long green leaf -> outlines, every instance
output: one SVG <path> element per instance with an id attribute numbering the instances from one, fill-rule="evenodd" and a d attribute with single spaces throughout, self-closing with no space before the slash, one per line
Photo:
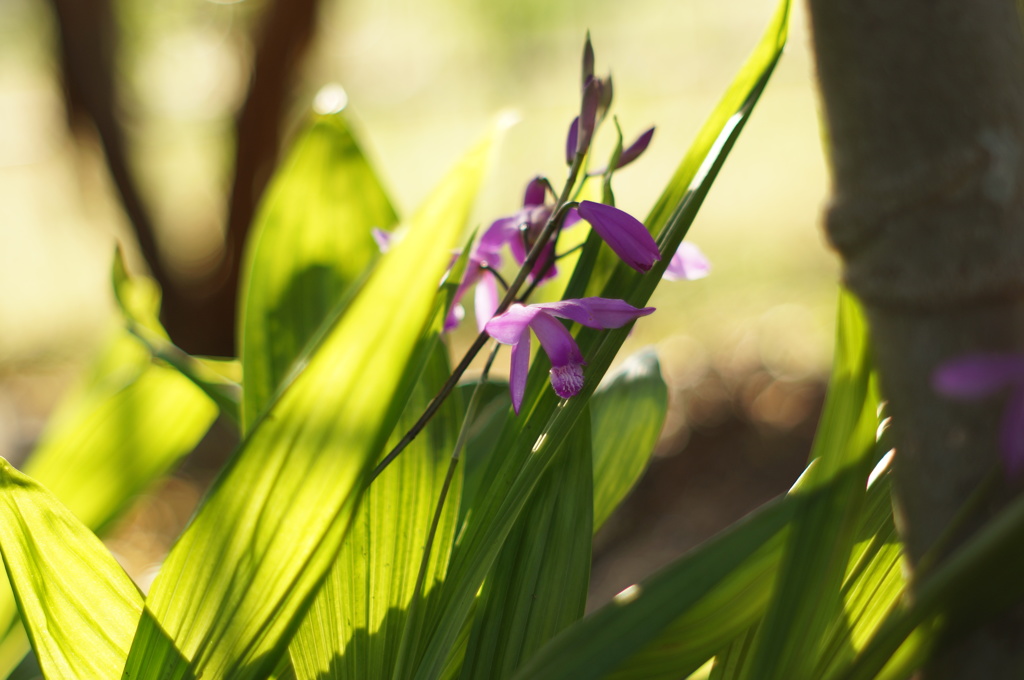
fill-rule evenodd
<path id="1" fill-rule="evenodd" d="M 142 609 L 142 596 L 99 539 L 47 490 L 0 459 L 0 552 L 41 668 L 47 678 L 91 680 L 116 677 L 123 665 Z"/>
<path id="2" fill-rule="evenodd" d="M 872 369 L 865 322 L 857 302 L 846 292 L 840 298 L 836 351 L 830 388 L 812 453 L 813 465 L 804 484 L 809 491 L 828 483 L 830 493 L 809 495 L 797 513 L 783 559 L 778 586 L 758 636 L 753 661 L 746 677 L 759 679 L 809 677 L 821 657 L 831 622 L 841 613 L 843 583 L 866 495 L 865 479 L 875 462 L 871 454 L 875 450 L 879 397 Z M 859 474 L 844 474 L 848 470 L 859 470 Z M 842 485 L 833 482 L 837 479 L 846 480 Z"/>
<path id="3" fill-rule="evenodd" d="M 638 480 L 645 469 L 663 428 L 668 406 L 668 389 L 662 377 L 657 355 L 649 350 L 629 358 L 619 369 L 604 380 L 591 399 L 594 491 L 594 526 L 595 532 L 611 514 Z"/>
<path id="4" fill-rule="evenodd" d="M 476 678 L 506 678 L 553 636 L 581 617 L 584 612 L 590 571 L 593 501 L 593 473 L 589 417 L 584 414 L 573 434 L 565 443 L 557 461 L 548 469 L 509 536 L 484 586 L 477 608 L 462 674 L 465 680 Z"/>
<path id="5" fill-rule="evenodd" d="M 243 271 L 240 341 L 244 376 L 243 423 L 247 431 L 266 407 L 294 361 L 326 318 L 379 252 L 371 236 L 372 227 L 389 228 L 398 220 L 373 170 L 362 153 L 342 113 L 317 117 L 301 135 L 269 188 L 256 217 Z"/>
<path id="6" fill-rule="evenodd" d="M 796 505 L 792 498 L 785 498 L 767 505 L 755 515 L 734 525 L 727 531 L 712 539 L 701 549 L 619 595 L 614 602 L 593 613 L 564 632 L 532 658 L 514 677 L 518 679 L 543 680 L 561 678 L 584 680 L 604 677 L 650 640 L 653 632 L 662 630 L 682 613 L 715 589 L 733 570 L 759 551 L 783 530 L 791 518 Z"/>
<path id="7" fill-rule="evenodd" d="M 414 442 L 369 488 L 342 547 L 342 552 L 289 649 L 299 680 L 385 678 L 391 675 L 417 580 L 420 563 L 436 505 L 458 433 L 459 401 L 451 398 Z M 393 445 L 415 421 L 450 374 L 445 348 L 438 343 L 388 445 Z M 462 479 L 458 473 L 452 484 L 432 550 L 426 585 L 426 597 L 443 577 L 454 537 Z"/>
<path id="8" fill-rule="evenodd" d="M 414 217 L 407 237 L 381 260 L 371 276 L 301 372 L 256 425 L 169 556 L 146 604 L 197 676 L 224 678 L 264 678 L 274 670 L 335 559 L 376 461 L 412 388 L 407 367 L 434 312 L 437 284 L 448 265 L 486 163 L 489 141 L 469 154 Z M 150 667 L 146 659 L 165 643 L 151 636 L 138 636 L 124 673 L 133 679 L 158 677 L 168 669 Z M 398 389 L 408 382 L 405 395 Z"/>
<path id="9" fill-rule="evenodd" d="M 456 547 L 441 598 L 441 613 L 430 628 L 432 635 L 417 658 L 417 679 L 434 678 L 440 672 L 477 592 L 514 523 L 545 469 L 553 459 L 556 444 L 567 436 L 628 333 L 631 325 L 612 331 L 581 330 L 576 338 L 588 364 L 582 393 L 562 404 L 546 384 L 548 367 L 543 359 L 534 362 L 520 415 L 507 426 L 499 440 L 496 467 L 487 471 L 488 487 L 477 494 L 467 527 Z M 666 223 L 659 244 L 665 256 L 676 250 L 762 90 L 779 56 L 788 25 L 788 0 L 783 0 L 764 38 L 711 117 L 674 178 L 668 193 L 675 196 L 673 187 L 681 186 L 677 205 L 657 206 L 648 222 L 649 228 Z M 669 258 L 665 257 L 645 276 L 621 266 L 614 273 L 604 296 L 625 299 L 641 307 L 652 293 Z M 586 285 L 586 247 L 566 293 L 571 297 L 582 295 Z"/>
<path id="10" fill-rule="evenodd" d="M 62 399 L 25 466 L 25 472 L 45 486 L 87 526 L 95 532 L 102 532 L 146 489 L 196 446 L 215 418 L 217 410 L 212 401 L 175 370 L 153 361 L 143 345 L 125 331 L 116 332 L 74 389 Z M 29 642 L 20 624 L 14 596 L 6 585 L 0 585 L 0 677 L 5 677 L 27 652 Z M 148 279 L 121 280 L 122 295 L 133 303 L 137 313 L 157 324 L 159 291 Z"/>

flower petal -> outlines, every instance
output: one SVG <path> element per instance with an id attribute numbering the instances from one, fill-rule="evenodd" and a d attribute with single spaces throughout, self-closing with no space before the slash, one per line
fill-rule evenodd
<path id="1" fill-rule="evenodd" d="M 622 300 L 597 297 L 579 298 L 550 303 L 541 303 L 531 306 L 539 308 L 552 315 L 568 319 L 589 327 L 602 329 L 617 328 L 639 317 L 648 315 L 655 311 L 654 307 L 637 308 Z"/>
<path id="2" fill-rule="evenodd" d="M 665 280 L 671 281 L 682 280 L 694 280 L 706 277 L 710 271 L 711 267 L 710 263 L 704 254 L 696 245 L 684 241 L 673 256 L 662 277 Z"/>
<path id="3" fill-rule="evenodd" d="M 536 176 L 529 182 L 525 191 L 523 205 L 524 208 L 539 206 L 545 204 L 547 185 L 540 176 Z"/>
<path id="4" fill-rule="evenodd" d="M 509 382 L 511 398 L 514 411 L 518 415 L 524 395 L 529 372 L 530 356 L 530 332 L 528 328 L 522 332 L 518 341 L 512 345 Z"/>
<path id="5" fill-rule="evenodd" d="M 1024 356 L 1016 354 L 994 354 L 990 355 L 971 355 L 955 359 L 942 364 L 932 375 L 932 385 L 940 394 L 971 399 L 985 397 L 1004 387 L 1014 384 L 1024 384 Z"/>
<path id="6" fill-rule="evenodd" d="M 642 272 L 648 271 L 661 257 L 656 243 L 642 223 L 627 213 L 611 206 L 584 200 L 578 207 L 579 216 L 586 220 L 619 257 L 631 267 Z"/>
<path id="7" fill-rule="evenodd" d="M 578 142 L 579 120 L 579 116 L 575 117 L 570 125 L 566 143 L 566 160 L 567 164 L 571 165 L 574 159 L 576 153 Z"/>
<path id="8" fill-rule="evenodd" d="M 597 121 L 598 110 L 602 99 L 602 88 L 600 79 L 590 77 L 584 86 L 578 126 L 578 137 L 575 152 L 581 154 L 587 151 L 593 136 Z"/>
<path id="9" fill-rule="evenodd" d="M 476 255 L 492 264 L 500 263 L 500 250 L 504 244 L 514 237 L 518 239 L 518 225 L 524 220 L 521 212 L 494 221 L 482 235 L 476 248 Z"/>
<path id="10" fill-rule="evenodd" d="M 616 168 L 621 168 L 635 160 L 644 152 L 651 142 L 655 129 L 651 127 L 621 153 L 617 163 Z"/>
<path id="11" fill-rule="evenodd" d="M 1009 477 L 1018 478 L 1024 470 L 1024 390 L 1018 388 L 1011 396 L 1005 408 L 1001 426 L 1000 441 L 1004 466 Z"/>
<path id="12" fill-rule="evenodd" d="M 475 305 L 474 309 L 479 332 L 483 332 L 486 324 L 493 316 L 499 305 L 499 297 L 495 277 L 489 271 L 482 271 L 475 292 Z"/>
<path id="13" fill-rule="evenodd" d="M 489 335 L 500 343 L 512 345 L 518 342 L 523 332 L 527 330 L 534 318 L 542 312 L 533 305 L 528 307 L 517 303 L 510 306 L 508 310 L 499 315 L 495 316 L 486 323 L 484 329 Z"/>
<path id="14" fill-rule="evenodd" d="M 529 325 L 533 330 L 550 360 L 553 367 L 564 366 L 575 363 L 580 364 L 584 363 L 576 343 L 568 329 L 559 321 L 535 306 L 531 305 L 536 313 Z"/>

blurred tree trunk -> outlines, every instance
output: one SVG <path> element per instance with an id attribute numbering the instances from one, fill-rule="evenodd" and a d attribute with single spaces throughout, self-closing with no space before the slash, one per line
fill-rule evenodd
<path id="1" fill-rule="evenodd" d="M 883 391 L 888 399 L 898 451 L 894 462 L 897 521 L 913 565 L 936 543 L 966 500 L 999 463 L 998 430 L 1002 404 L 952 402 L 934 393 L 930 376 L 941 362 L 966 354 L 1024 351 L 1024 43 L 1014 0 L 808 0 L 831 159 L 834 192 L 826 217 L 828 236 L 843 258 L 846 283 L 866 306 Z M 1008 615 L 971 635 L 946 645 L 921 676 L 929 679 L 1020 678 L 1024 667 L 1024 617 L 1019 603 Z M 1016 489 L 1005 483 L 953 540 L 955 546 L 995 514 Z"/>
<path id="2" fill-rule="evenodd" d="M 57 20 L 63 80 L 69 119 L 73 125 L 91 120 L 103 147 L 107 166 L 151 273 L 163 290 L 163 321 L 174 342 L 190 353 L 229 356 L 235 355 L 235 326 L 238 281 L 245 239 L 256 207 L 277 160 L 288 96 L 315 28 L 319 0 L 271 0 L 266 7 L 256 37 L 254 62 L 247 96 L 236 120 L 235 175 L 226 213 L 226 235 L 219 260 L 195 281 L 178 278 L 164 265 L 151 218 L 143 202 L 127 157 L 124 132 L 116 96 L 118 27 L 110 0 L 50 0 Z"/>

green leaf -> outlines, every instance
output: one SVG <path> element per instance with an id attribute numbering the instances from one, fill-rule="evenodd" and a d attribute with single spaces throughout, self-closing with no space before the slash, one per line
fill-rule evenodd
<path id="1" fill-rule="evenodd" d="M 790 497 L 766 505 L 756 514 L 737 523 L 693 553 L 639 584 L 631 587 L 616 597 L 615 601 L 590 615 L 564 632 L 530 659 L 514 677 L 535 680 L 566 678 L 581 680 L 603 677 L 637 651 L 681 614 L 714 590 L 731 572 L 772 541 L 785 527 L 791 518 L 796 505 Z"/>
<path id="2" fill-rule="evenodd" d="M 374 466 L 410 392 L 421 365 L 409 365 L 436 315 L 437 287 L 465 221 L 488 157 L 489 140 L 470 153 L 417 213 L 406 238 L 384 257 L 309 361 L 247 437 L 192 522 L 169 555 L 146 604 L 198 677 L 246 679 L 267 677 L 275 668 L 336 558 Z M 125 673 L 131 679 L 157 677 L 167 669 L 150 667 L 146 659 L 164 644 L 155 638 L 136 637 Z"/>
<path id="3" fill-rule="evenodd" d="M 41 668 L 47 678 L 92 680 L 117 677 L 127 656 L 134 630 L 142 610 L 142 595 L 96 536 L 51 494 L 32 479 L 20 473 L 0 458 L 0 552 Z"/>
<path id="4" fill-rule="evenodd" d="M 143 344 L 123 330 L 115 335 L 50 418 L 38 444 L 25 465 L 25 472 L 47 488 L 92 531 L 103 532 L 135 499 L 195 447 L 216 417 L 217 409 L 202 391 L 172 368 L 153 363 Z M 16 666 L 28 649 L 28 641 L 20 624 L 14 596 L 6 585 L 0 583 L 0 678 Z M 158 313 L 159 291 L 147 278 L 120 279 L 121 294 L 135 303 L 137 312 L 155 321 Z"/>
<path id="5" fill-rule="evenodd" d="M 845 291 L 840 297 L 836 350 L 830 386 L 814 443 L 811 467 L 798 496 L 802 501 L 792 526 L 775 595 L 759 631 L 752 664 L 746 677 L 759 679 L 810 677 L 824 650 L 826 633 L 842 609 L 842 587 L 866 495 L 865 479 L 873 466 L 880 399 L 872 369 L 865 322 L 857 302 Z M 809 493 L 828 484 L 829 494 Z"/>
<path id="6" fill-rule="evenodd" d="M 743 634 L 737 637 L 723 652 L 716 656 L 713 667 L 708 680 L 739 680 L 749 658 L 756 637 L 757 629 L 756 625 L 750 628 Z"/>
<path id="7" fill-rule="evenodd" d="M 533 363 L 520 415 L 509 419 L 496 447 L 503 455 L 493 457 L 485 478 L 488 484 L 469 501 L 475 505 L 466 513 L 469 520 L 456 545 L 441 599 L 441 613 L 428 628 L 432 633 L 416 660 L 416 677 L 424 680 L 436 677 L 443 667 L 478 591 L 512 526 L 553 457 L 557 443 L 567 437 L 594 390 L 631 328 L 631 324 L 611 332 L 583 328 L 576 337 L 582 353 L 588 362 L 582 392 L 563 404 L 547 385 L 548 363 L 542 358 Z M 683 185 L 676 204 L 664 209 L 660 201 L 648 223 L 648 228 L 659 226 L 663 217 L 667 222 L 659 243 L 664 256 L 675 251 L 763 88 L 778 58 L 788 25 L 788 0 L 783 0 L 761 43 L 714 112 L 675 177 L 667 194 L 675 197 L 673 186 Z M 664 257 L 648 275 L 640 275 L 621 264 L 606 287 L 604 297 L 621 298 L 641 307 L 649 298 L 670 258 Z M 588 246 L 584 250 L 567 290 L 567 297 L 578 297 L 585 291 L 590 261 L 595 251 Z"/>
<path id="8" fill-rule="evenodd" d="M 668 389 L 662 377 L 657 355 L 652 351 L 646 351 L 629 358 L 619 369 L 604 380 L 591 399 L 594 491 L 594 530 L 598 529 L 619 504 L 643 473 L 660 435 L 666 417 L 668 405 Z"/>
<path id="9" fill-rule="evenodd" d="M 461 409 L 457 399 L 449 399 L 424 430 L 369 488 L 329 576 L 290 647 L 297 679 L 390 678 L 416 584 L 421 558 L 457 435 Z M 446 349 L 438 343 L 387 447 L 391 447 L 414 424 L 450 373 Z M 432 550 L 426 585 L 426 597 L 444 576 L 454 536 L 462 476 L 458 473 L 452 484 Z"/>
<path id="10" fill-rule="evenodd" d="M 585 608 L 591 561 L 593 478 L 589 418 L 585 413 L 571 437 L 566 440 L 563 449 L 537 486 L 527 508 L 521 515 L 509 535 L 481 593 L 462 671 L 462 678 L 506 678 L 553 636 L 581 617 Z"/>
<path id="11" fill-rule="evenodd" d="M 243 422 L 247 431 L 267 406 L 295 360 L 329 314 L 360 279 L 365 269 L 378 257 L 378 249 L 371 236 L 372 227 L 389 228 L 397 221 L 393 208 L 342 114 L 319 116 L 303 132 L 271 184 L 257 214 L 247 250 L 241 293 L 240 343 L 244 375 Z"/>

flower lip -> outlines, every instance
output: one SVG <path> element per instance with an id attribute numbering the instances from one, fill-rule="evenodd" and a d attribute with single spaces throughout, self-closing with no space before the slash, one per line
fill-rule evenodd
<path id="1" fill-rule="evenodd" d="M 584 384 L 583 366 L 585 362 L 571 333 L 556 317 L 566 318 L 594 328 L 618 328 L 635 319 L 653 312 L 655 308 L 636 308 L 622 300 L 593 297 L 527 305 L 514 304 L 505 312 L 492 318 L 484 325 L 484 330 L 500 343 L 512 345 L 512 357 L 509 381 L 513 407 L 518 414 L 522 401 L 529 371 L 529 352 L 530 332 L 535 333 L 551 363 L 550 377 L 553 388 L 560 397 L 569 398 L 578 394 Z"/>

